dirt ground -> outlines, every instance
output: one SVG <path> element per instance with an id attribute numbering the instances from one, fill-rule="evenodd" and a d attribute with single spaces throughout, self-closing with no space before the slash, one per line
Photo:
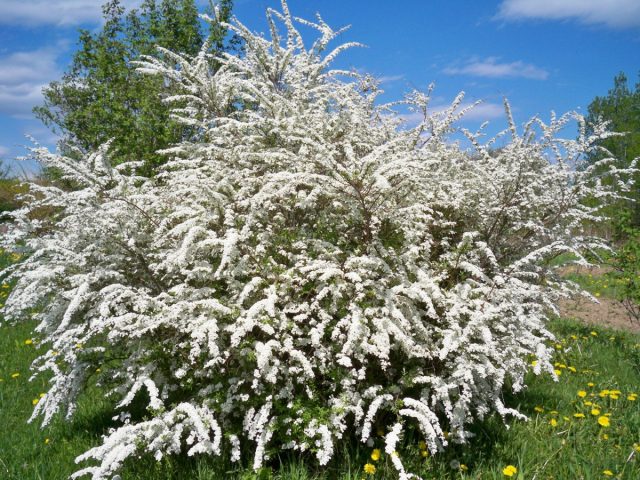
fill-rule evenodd
<path id="1" fill-rule="evenodd" d="M 636 321 L 630 316 L 621 303 L 613 299 L 600 297 L 598 300 L 599 303 L 595 303 L 584 297 L 578 296 L 572 299 L 563 300 L 559 303 L 561 315 L 579 319 L 586 323 L 605 326 L 617 329 L 640 333 L 640 323 Z M 587 271 L 594 276 L 602 275 L 607 270 L 600 268 L 594 268 Z M 573 273 L 576 269 L 567 269 L 561 273 Z"/>

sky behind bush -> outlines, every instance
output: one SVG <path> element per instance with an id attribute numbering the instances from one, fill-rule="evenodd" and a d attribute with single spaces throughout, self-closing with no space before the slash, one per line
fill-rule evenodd
<path id="1" fill-rule="evenodd" d="M 551 110 L 561 113 L 575 109 L 584 113 L 593 96 L 606 94 L 617 72 L 625 71 L 633 84 L 637 81 L 640 68 L 640 0 L 491 0 L 479 2 L 466 0 L 411 0 L 399 1 L 289 0 L 293 15 L 311 19 L 318 11 L 332 27 L 353 25 L 343 36 L 343 41 L 360 41 L 368 46 L 347 52 L 335 66 L 371 73 L 378 77 L 385 91 L 382 100 L 395 100 L 411 88 L 426 89 L 431 82 L 435 82 L 434 108 L 444 108 L 460 90 L 467 92 L 467 102 L 484 101 L 466 117 L 466 127 L 474 127 L 484 120 L 490 120 L 489 134 L 504 128 L 503 97 L 507 97 L 512 105 L 516 122 L 520 124 L 536 113 L 546 120 Z M 78 28 L 97 29 L 101 26 L 100 0 L 1 0 L 0 5 L 0 157 L 6 160 L 25 154 L 26 133 L 45 145 L 55 147 L 56 136 L 34 118 L 30 109 L 42 102 L 41 88 L 64 73 L 77 46 Z M 279 0 L 236 0 L 235 15 L 254 30 L 267 32 L 264 12 L 267 7 L 279 7 Z M 141 0 L 125 0 L 126 6 L 135 7 Z M 207 1 L 198 1 L 203 8 Z"/>

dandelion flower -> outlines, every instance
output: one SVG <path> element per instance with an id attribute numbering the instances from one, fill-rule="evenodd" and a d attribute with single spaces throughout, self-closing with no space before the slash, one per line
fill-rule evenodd
<path id="1" fill-rule="evenodd" d="M 591 415 L 596 416 L 600 415 L 600 410 L 596 408 L 595 408 L 591 410 Z"/>
<path id="2" fill-rule="evenodd" d="M 604 470 L 603 473 L 606 476 L 612 476 L 615 474 L 612 471 L 607 469 L 608 470 Z"/>
<path id="3" fill-rule="evenodd" d="M 372 453 L 371 454 L 371 458 L 373 461 L 377 461 L 379 460 L 381 456 L 381 452 L 380 449 L 374 449 Z"/>
<path id="4" fill-rule="evenodd" d="M 594 336 L 598 336 L 598 333 L 594 331 L 592 331 L 591 330 L 590 335 L 596 337 Z M 599 294 L 596 294 L 596 296 L 599 296 Z"/>
<path id="5" fill-rule="evenodd" d="M 33 340 L 31 339 L 26 339 L 24 342 L 25 345 L 29 345 L 33 344 Z"/>
<path id="6" fill-rule="evenodd" d="M 552 418 L 549 422 L 552 427 L 556 427 L 558 422 L 557 421 L 555 418 Z"/>
<path id="7" fill-rule="evenodd" d="M 610 425 L 610 421 L 608 417 L 606 416 L 600 416 L 598 419 L 598 424 L 602 426 L 603 427 L 609 427 Z"/>
<path id="8" fill-rule="evenodd" d="M 468 467 L 464 464 L 460 464 L 460 470 L 464 472 L 468 471 Z"/>
<path id="9" fill-rule="evenodd" d="M 592 382 L 590 382 L 586 385 L 589 387 L 593 387 L 596 385 Z"/>
<path id="10" fill-rule="evenodd" d="M 375 474 L 376 470 L 376 469 L 375 465 L 368 463 L 366 465 L 365 463 L 364 469 L 365 473 L 371 475 Z"/>
<path id="11" fill-rule="evenodd" d="M 49 438 L 45 438 L 44 442 L 45 444 L 49 444 L 50 443 L 50 439 Z"/>
<path id="12" fill-rule="evenodd" d="M 562 373 L 562 371 L 558 369 L 555 369 L 554 372 L 557 375 L 555 376 L 560 376 Z"/>
<path id="13" fill-rule="evenodd" d="M 587 393 L 586 391 L 582 390 L 581 390 L 577 392 L 578 397 L 582 398 L 586 397 Z"/>
<path id="14" fill-rule="evenodd" d="M 427 447 L 425 442 L 423 441 L 419 441 L 418 446 L 420 450 L 426 450 Z"/>
<path id="15" fill-rule="evenodd" d="M 39 399 L 38 398 L 34 398 L 32 401 L 32 405 L 34 406 L 38 404 L 39 403 Z"/>
<path id="16" fill-rule="evenodd" d="M 585 415 L 582 413 L 574 413 L 573 417 L 574 416 L 576 418 L 585 418 Z"/>
<path id="17" fill-rule="evenodd" d="M 426 450 L 421 450 L 421 456 L 424 458 L 428 457 L 429 453 L 428 450 L 424 449 Z"/>
<path id="18" fill-rule="evenodd" d="M 17 373 L 13 373 L 11 376 L 11 378 L 15 378 L 14 379 L 19 377 L 20 375 L 20 373 L 16 372 Z"/>
<path id="19" fill-rule="evenodd" d="M 518 471 L 516 467 L 512 465 L 507 465 L 502 471 L 505 476 L 510 477 L 511 477 L 517 473 Z"/>
<path id="20" fill-rule="evenodd" d="M 567 368 L 573 373 L 576 373 L 577 371 L 577 369 L 576 368 L 572 366 L 568 366 Z"/>
<path id="21" fill-rule="evenodd" d="M 627 396 L 627 400 L 632 401 L 636 401 L 637 399 L 637 394 L 630 394 Z"/>
<path id="22" fill-rule="evenodd" d="M 544 408 L 541 406 L 538 406 L 534 407 L 534 410 L 539 413 L 543 413 L 544 412 Z"/>

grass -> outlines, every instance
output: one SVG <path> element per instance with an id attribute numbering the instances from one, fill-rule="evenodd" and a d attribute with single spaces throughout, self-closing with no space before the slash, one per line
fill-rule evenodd
<path id="1" fill-rule="evenodd" d="M 505 479 L 503 468 L 512 464 L 518 471 L 510 478 L 529 479 L 598 479 L 610 477 L 630 480 L 640 478 L 640 400 L 633 396 L 640 388 L 640 337 L 632 334 L 584 326 L 572 320 L 555 320 L 551 326 L 558 338 L 554 344 L 559 381 L 555 383 L 549 375 L 529 375 L 527 389 L 517 395 L 505 394 L 506 405 L 517 407 L 531 418 L 527 422 L 510 420 L 506 429 L 501 419 L 492 416 L 472 427 L 476 435 L 467 445 L 456 445 L 435 456 L 423 456 L 417 439 L 405 438 L 403 454 L 408 468 L 426 479 Z M 76 416 L 68 422 L 59 417 L 45 430 L 27 422 L 34 403 L 47 388 L 45 378 L 29 381 L 29 365 L 38 354 L 35 342 L 31 344 L 33 323 L 0 326 L 0 477 L 9 480 L 63 479 L 79 468 L 74 462 L 75 457 L 100 441 L 100 437 L 111 424 L 112 403 L 104 399 L 99 389 L 91 388 L 82 396 Z M 349 480 L 395 478 L 390 459 L 383 453 L 377 462 L 370 458 L 373 448 L 383 448 L 379 437 L 373 447 L 348 442 L 344 443 L 329 466 L 321 468 L 308 458 L 283 455 L 273 459 L 270 466 L 258 472 L 251 472 L 249 457 L 239 467 L 216 459 L 176 457 L 157 462 L 145 457 L 128 463 L 121 473 L 122 479 L 240 479 L 307 480 L 334 479 Z M 366 462 L 376 466 L 376 474 L 368 475 L 362 471 Z M 609 426 L 601 426 L 597 421 L 602 418 L 609 419 Z M 8 289 L 0 289 L 0 303 Z M 9 257 L 0 255 L 0 266 Z"/>

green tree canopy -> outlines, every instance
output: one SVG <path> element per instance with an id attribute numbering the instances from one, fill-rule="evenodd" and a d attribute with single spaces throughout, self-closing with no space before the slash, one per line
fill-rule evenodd
<path id="1" fill-rule="evenodd" d="M 44 90 L 44 105 L 34 108 L 34 114 L 55 132 L 62 135 L 68 152 L 78 149 L 83 152 L 94 150 L 107 141 L 112 140 L 113 159 L 116 164 L 126 160 L 136 160 L 145 162 L 145 173 L 151 174 L 156 166 L 164 161 L 157 151 L 189 138 L 193 134 L 188 128 L 170 119 L 169 109 L 161 100 L 167 93 L 167 86 L 162 78 L 139 75 L 132 63 L 142 55 L 156 55 L 158 46 L 189 55 L 197 54 L 206 39 L 214 53 L 229 47 L 226 28 L 219 24 L 209 25 L 207 32 L 202 26 L 194 0 L 144 0 L 140 8 L 127 13 L 119 0 L 110 0 L 103 5 L 104 25 L 98 33 L 80 30 L 79 47 L 68 70 L 60 80 L 52 82 Z M 230 18 L 233 0 L 221 0 L 218 7 L 219 17 L 223 22 Z"/>
<path id="2" fill-rule="evenodd" d="M 628 167 L 634 159 L 640 157 L 640 78 L 634 89 L 630 89 L 628 80 L 625 74 L 621 72 L 614 79 L 614 85 L 605 97 L 598 96 L 591 102 L 588 108 L 587 125 L 593 125 L 600 119 L 610 122 L 610 130 L 622 133 L 625 135 L 610 137 L 599 141 L 599 145 L 609 151 L 617 160 L 616 166 L 620 168 Z M 631 226 L 640 226 L 640 176 L 636 175 L 635 189 L 631 194 L 634 200 L 623 205 L 619 213 L 620 218 L 631 222 Z M 597 160 L 605 156 L 604 151 L 592 154 L 592 160 Z"/>

